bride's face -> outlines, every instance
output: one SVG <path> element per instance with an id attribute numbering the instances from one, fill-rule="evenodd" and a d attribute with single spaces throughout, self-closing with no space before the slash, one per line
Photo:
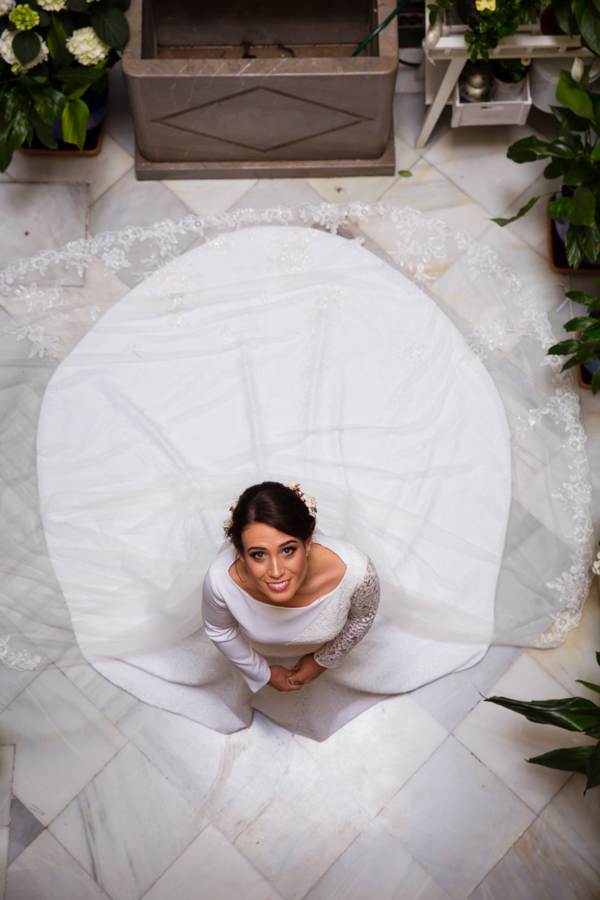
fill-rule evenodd
<path id="1" fill-rule="evenodd" d="M 242 539 L 244 554 L 240 556 L 247 569 L 250 579 L 256 588 L 260 591 L 272 602 L 286 602 L 293 597 L 303 582 L 307 572 L 311 539 L 305 542 L 263 523 L 254 523 L 245 527 L 242 533 Z"/>

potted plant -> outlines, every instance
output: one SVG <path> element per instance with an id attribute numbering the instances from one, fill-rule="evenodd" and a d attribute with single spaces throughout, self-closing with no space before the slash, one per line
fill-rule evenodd
<path id="1" fill-rule="evenodd" d="M 500 59 L 492 61 L 492 70 L 495 99 L 509 99 L 518 96 L 522 91 L 524 81 L 528 73 L 528 69 L 531 62 L 530 58 L 524 58 L 520 59 Z"/>
<path id="2" fill-rule="evenodd" d="M 548 355 L 571 356 L 563 365 L 562 372 L 577 365 L 579 369 L 579 382 L 582 387 L 590 387 L 595 395 L 600 389 L 600 299 L 581 291 L 570 291 L 565 295 L 575 302 L 588 307 L 588 315 L 572 318 L 563 326 L 567 332 L 574 332 L 576 336 L 550 347 Z"/>
<path id="3" fill-rule="evenodd" d="M 430 11 L 429 22 L 431 29 L 435 24 L 442 9 L 447 15 L 455 7 L 458 14 L 467 27 L 465 39 L 470 51 L 470 58 L 473 63 L 479 58 L 489 61 L 489 51 L 496 47 L 500 39 L 513 35 L 519 27 L 532 21 L 532 14 L 540 11 L 540 0 L 456 0 L 456 4 L 451 0 L 438 0 L 437 3 L 427 5 Z"/>
<path id="4" fill-rule="evenodd" d="M 523 702 L 494 695 L 486 700 L 523 715 L 531 722 L 554 725 L 569 731 L 582 733 L 593 738 L 600 739 L 600 706 L 587 699 L 579 697 L 541 701 Z M 585 775 L 586 781 L 584 792 L 600 785 L 600 740 L 596 744 L 557 749 L 527 760 L 528 762 L 559 770 Z M 577 680 L 592 692 L 600 693 L 600 684 Z M 600 653 L 596 653 L 596 660 L 600 666 Z"/>
<path id="5" fill-rule="evenodd" d="M 580 35 L 581 44 L 589 49 L 594 55 L 600 56 L 600 7 L 597 0 L 552 0 L 552 7 L 557 25 L 564 33 L 572 36 L 576 34 Z"/>
<path id="6" fill-rule="evenodd" d="M 92 106 L 96 118 L 102 111 L 102 102 L 96 99 L 107 91 L 107 70 L 116 62 L 129 34 L 128 24 L 124 14 L 130 0 L 30 0 L 23 2 L 0 0 L 0 112 L 4 117 L 5 129 L 0 138 L 0 171 L 6 171 L 15 150 L 25 144 L 31 147 L 37 140 L 43 147 L 56 150 L 60 140 L 83 151 Z"/>
<path id="7" fill-rule="evenodd" d="M 511 145 L 507 152 L 508 158 L 518 163 L 524 163 L 542 159 L 551 159 L 543 172 L 547 180 L 562 177 L 562 195 L 548 204 L 548 215 L 553 222 L 564 226 L 564 247 L 569 267 L 576 269 L 586 260 L 588 264 L 595 264 L 600 254 L 600 229 L 597 224 L 600 196 L 600 95 L 590 92 L 588 88 L 590 66 L 584 67 L 580 60 L 576 58 L 571 72 L 561 71 L 556 97 L 564 106 L 552 107 L 552 112 L 561 125 L 558 137 L 553 141 L 547 142 L 533 136 L 522 139 Z M 545 194 L 531 198 L 512 218 L 496 218 L 492 220 L 502 227 L 524 216 L 542 196 L 549 196 Z"/>

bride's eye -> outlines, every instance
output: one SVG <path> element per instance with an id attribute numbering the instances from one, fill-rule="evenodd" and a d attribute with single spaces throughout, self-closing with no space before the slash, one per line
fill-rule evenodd
<path id="1" fill-rule="evenodd" d="M 285 547 L 283 551 L 285 555 L 290 556 L 295 552 L 296 548 L 297 547 Z"/>
<path id="2" fill-rule="evenodd" d="M 259 560 L 263 559 L 265 554 L 261 551 L 256 551 L 258 552 L 252 553 L 250 554 L 252 559 Z"/>

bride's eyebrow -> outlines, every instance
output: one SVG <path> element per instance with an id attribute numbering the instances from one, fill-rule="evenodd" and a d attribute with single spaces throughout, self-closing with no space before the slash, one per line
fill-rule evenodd
<path id="1" fill-rule="evenodd" d="M 297 546 L 297 541 L 293 540 L 285 542 L 279 546 L 279 549 L 282 549 L 289 545 Z M 258 546 L 252 546 L 245 552 L 249 552 L 259 550 L 265 553 L 265 548 Z"/>

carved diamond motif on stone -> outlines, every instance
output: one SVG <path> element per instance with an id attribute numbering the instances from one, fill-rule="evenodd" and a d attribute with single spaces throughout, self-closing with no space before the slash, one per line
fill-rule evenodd
<path id="1" fill-rule="evenodd" d="M 213 138 L 252 150 L 264 152 L 281 148 L 311 138 L 329 133 L 367 120 L 367 118 L 267 88 L 259 87 L 161 118 L 156 122 L 184 131 Z"/>

